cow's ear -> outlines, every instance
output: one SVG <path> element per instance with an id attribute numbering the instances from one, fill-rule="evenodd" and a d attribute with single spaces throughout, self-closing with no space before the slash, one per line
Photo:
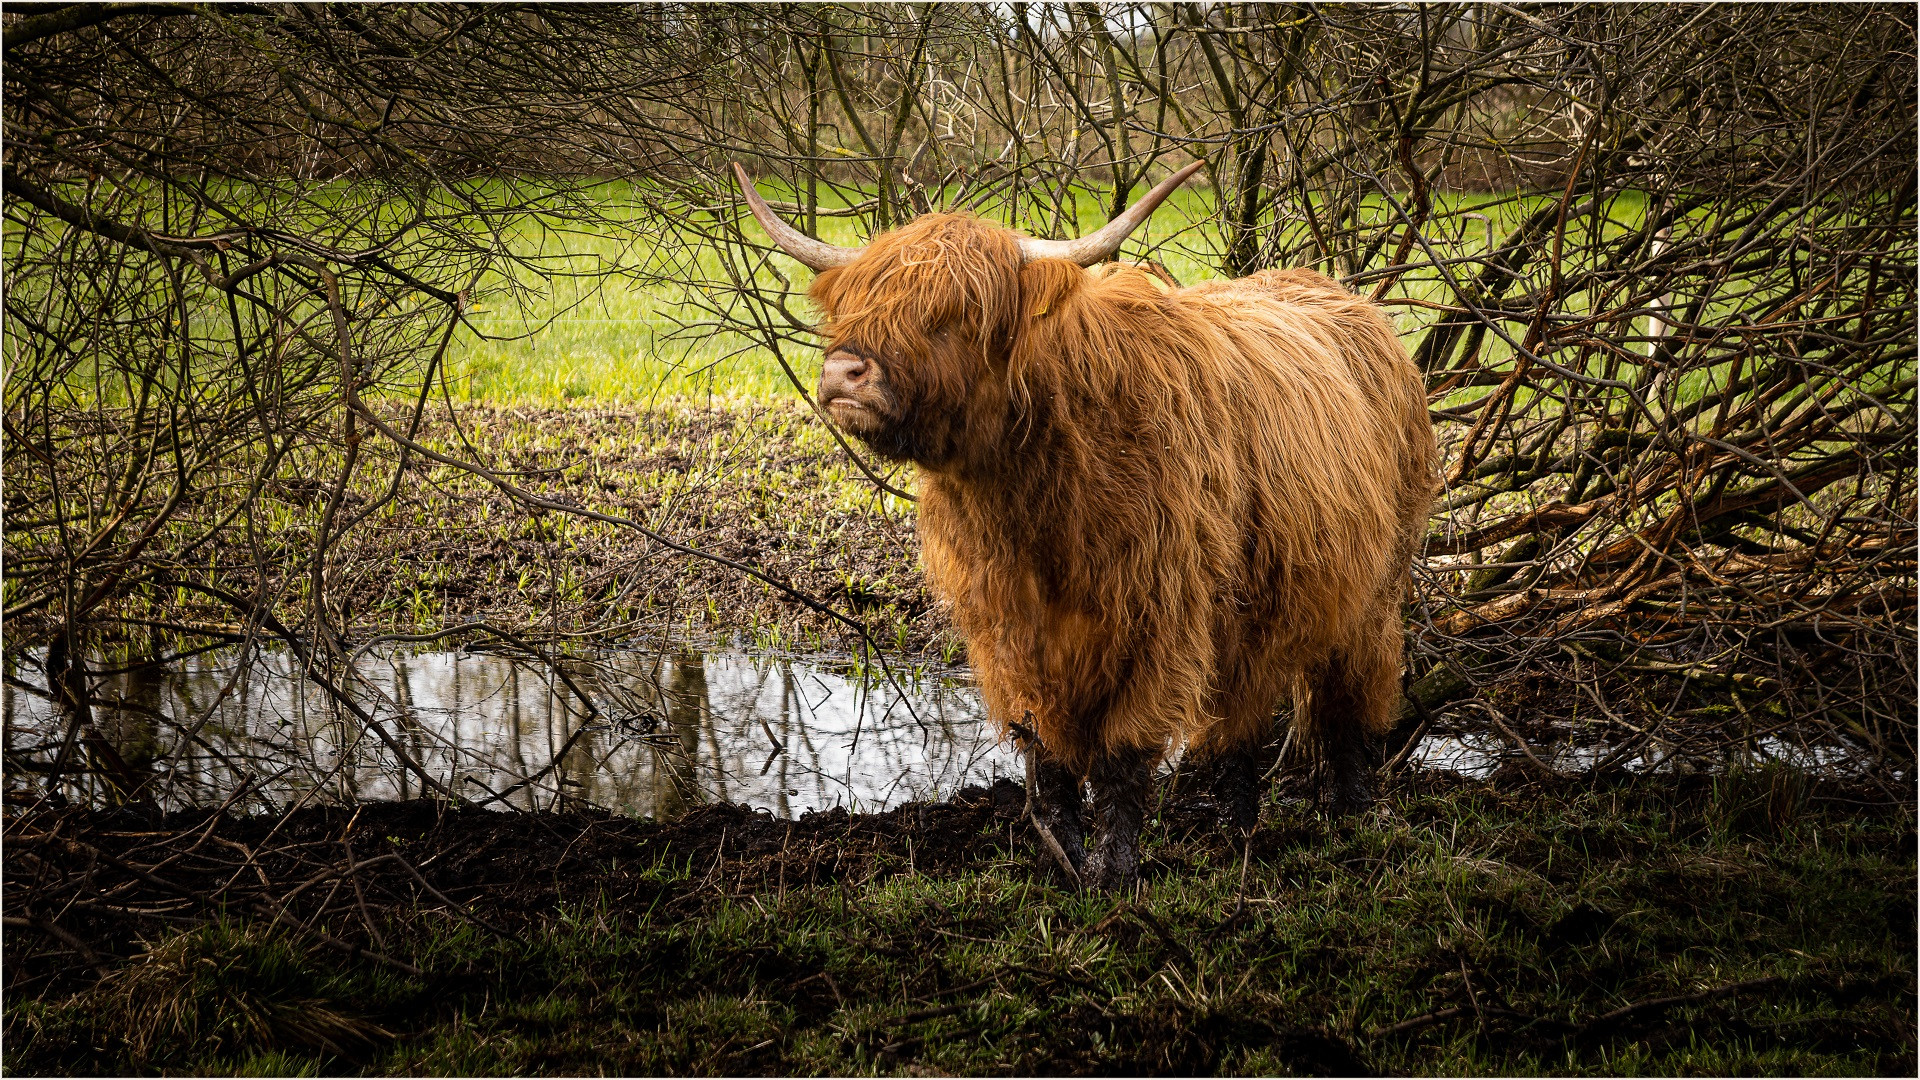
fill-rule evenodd
<path id="1" fill-rule="evenodd" d="M 1085 271 L 1074 263 L 1059 259 L 1037 259 L 1025 263 L 1021 270 L 1021 317 L 1028 322 L 1056 314 L 1059 307 L 1084 281 Z"/>

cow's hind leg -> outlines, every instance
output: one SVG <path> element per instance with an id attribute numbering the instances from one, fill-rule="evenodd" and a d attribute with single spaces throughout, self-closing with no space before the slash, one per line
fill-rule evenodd
<path id="1" fill-rule="evenodd" d="M 1373 758 L 1373 742 L 1359 724 L 1350 723 L 1336 724 L 1323 742 L 1324 766 L 1332 790 L 1328 807 L 1334 817 L 1343 817 L 1363 812 L 1372 806 L 1376 798 Z"/>
<path id="2" fill-rule="evenodd" d="M 1052 836 L 1077 874 L 1084 866 L 1083 784 L 1079 774 L 1050 757 L 1043 747 L 1036 745 L 1029 750 L 1029 765 L 1033 773 L 1033 795 L 1036 820 Z M 1055 857 L 1048 853 L 1045 858 L 1051 863 Z"/>
<path id="3" fill-rule="evenodd" d="M 1330 811 L 1340 817 L 1370 809 L 1376 797 L 1375 780 L 1379 740 L 1389 728 L 1398 693 L 1398 641 L 1382 633 L 1379 640 L 1335 655 L 1315 676 L 1312 688 L 1312 735 L 1317 740 L 1323 774 L 1331 786 Z"/>
<path id="4" fill-rule="evenodd" d="M 1096 889 L 1117 890 L 1131 885 L 1137 879 L 1139 859 L 1138 842 L 1154 765 L 1158 755 L 1151 750 L 1115 749 L 1096 761 L 1088 777 L 1092 793 L 1092 812 L 1101 834 L 1085 865 L 1084 881 Z"/>
<path id="5" fill-rule="evenodd" d="M 1262 749 L 1258 743 L 1247 743 L 1228 748 L 1205 747 L 1189 750 L 1190 758 L 1183 768 L 1191 773 L 1197 786 L 1204 786 L 1218 805 L 1222 826 L 1237 832 L 1249 832 L 1256 826 L 1261 795 L 1261 783 L 1264 773 Z"/>
<path id="6" fill-rule="evenodd" d="M 1211 790 L 1221 806 L 1224 825 L 1238 833 L 1249 833 L 1257 826 L 1262 780 L 1261 756 L 1257 744 L 1248 744 L 1223 753 L 1215 763 Z"/>

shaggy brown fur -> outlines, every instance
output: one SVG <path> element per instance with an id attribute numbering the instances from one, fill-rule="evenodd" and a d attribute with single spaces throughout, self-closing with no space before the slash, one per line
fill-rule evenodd
<path id="1" fill-rule="evenodd" d="M 1025 721 L 1036 731 L 1057 777 L 1098 775 L 1106 762 L 1152 760 L 1177 747 L 1218 755 L 1264 740 L 1278 702 L 1293 699 L 1297 741 L 1339 755 L 1386 729 L 1398 696 L 1402 602 L 1413 545 L 1423 532 L 1433 485 L 1434 450 L 1422 382 L 1380 310 L 1316 273 L 1291 269 L 1173 290 L 1136 267 L 1022 260 L 1013 231 L 962 215 L 929 215 L 874 240 L 856 263 L 820 274 L 811 294 L 827 315 L 828 357 L 860 357 L 878 369 L 871 381 L 829 405 L 837 421 L 885 455 L 918 463 L 923 556 L 934 590 L 951 604 L 991 712 L 1003 725 Z M 1106 874 L 1131 877 L 1131 863 Z"/>

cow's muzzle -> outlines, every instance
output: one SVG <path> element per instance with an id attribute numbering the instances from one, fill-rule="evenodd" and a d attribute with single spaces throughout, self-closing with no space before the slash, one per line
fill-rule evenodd
<path id="1" fill-rule="evenodd" d="M 887 387 L 880 363 L 875 359 L 850 348 L 837 348 L 829 352 L 823 366 L 817 392 L 817 400 L 839 426 L 853 434 L 873 432 L 890 420 L 892 411 L 892 397 Z"/>

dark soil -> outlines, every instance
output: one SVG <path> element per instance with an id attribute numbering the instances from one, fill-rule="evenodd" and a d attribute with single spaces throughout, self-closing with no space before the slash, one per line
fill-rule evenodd
<path id="1" fill-rule="evenodd" d="M 1162 793 L 1138 896 L 1080 895 L 1036 857 L 1020 787 L 1009 782 L 879 814 L 815 813 L 790 822 L 734 806 L 709 806 L 672 822 L 635 821 L 592 810 L 516 815 L 413 802 L 246 817 L 64 809 L 9 820 L 5 853 L 8 1072 L 739 1073 L 1003 1072 L 1062 1074 L 1474 1072 L 1829 1072 L 1910 1075 L 1914 1064 L 1914 834 L 1911 807 L 1866 804 L 1867 793 L 1811 782 L 1783 813 L 1769 775 L 1540 783 L 1514 771 L 1485 784 L 1417 774 L 1396 781 L 1383 812 L 1358 821 L 1327 821 L 1297 778 L 1284 781 L 1246 845 L 1230 842 L 1205 796 Z"/>
<path id="2" fill-rule="evenodd" d="M 425 633 L 480 619 L 520 634 L 589 634 L 600 641 L 663 634 L 699 638 L 736 635 L 781 647 L 857 644 L 848 627 L 796 598 L 715 559 L 746 565 L 863 624 L 869 638 L 895 653 L 958 656 L 960 647 L 923 581 L 910 503 L 883 500 L 798 401 L 713 406 L 675 399 L 652 408 L 461 406 L 454 418 L 431 416 L 419 436 L 439 450 L 510 472 L 526 489 L 553 501 L 637 522 L 703 555 L 666 550 L 636 530 L 524 507 L 468 472 L 415 459 L 391 499 L 338 539 L 330 555 L 329 596 L 351 640 L 391 633 Z M 307 614 L 287 582 L 305 580 L 304 544 L 329 500 L 319 480 L 276 481 L 262 492 L 260 549 L 244 528 L 221 533 L 208 544 L 205 580 L 242 597 L 264 586 L 282 623 L 298 627 Z M 194 593 L 152 587 L 123 598 L 94 632 L 102 644 L 131 636 L 136 649 L 180 644 L 164 633 L 147 643 L 146 622 L 232 630 L 241 621 L 234 611 Z M 349 513 L 387 496 L 399 460 L 393 446 L 369 444 L 342 504 Z M 15 648 L 42 645 L 55 626 L 43 608 L 9 621 L 9 641 Z M 298 467 L 312 476 L 334 476 L 340 463 L 313 459 Z"/>
<path id="3" fill-rule="evenodd" d="M 402 859 L 463 910 L 504 929 L 526 926 L 567 905 L 594 905 L 610 917 L 680 917 L 711 903 L 715 897 L 867 880 L 896 867 L 924 874 L 952 876 L 1028 850 L 1032 840 L 1021 786 L 1004 780 L 987 789 L 968 787 L 950 802 L 909 804 L 881 814 L 850 814 L 842 807 L 789 820 L 729 804 L 707 806 L 667 822 L 630 819 L 597 808 L 532 814 L 465 809 L 430 800 L 300 809 L 284 815 L 218 817 L 206 811 L 158 813 L 135 808 L 51 811 L 10 823 L 5 861 L 8 907 L 41 908 L 36 895 L 45 882 L 81 863 L 98 874 L 93 886 L 129 907 L 130 893 L 155 906 L 233 891 L 235 869 L 244 870 L 232 910 L 243 911 L 249 885 L 275 884 L 252 892 L 276 898 L 312 876 L 343 864 L 343 840 L 352 844 L 360 887 L 374 900 L 434 904 Z M 134 955 L 154 924 L 81 907 L 62 916 L 62 928 L 83 938 L 102 958 Z M 10 977 L 76 975 L 67 958 L 8 954 Z M 321 887 L 283 904 L 296 917 L 308 915 L 325 901 Z"/>

